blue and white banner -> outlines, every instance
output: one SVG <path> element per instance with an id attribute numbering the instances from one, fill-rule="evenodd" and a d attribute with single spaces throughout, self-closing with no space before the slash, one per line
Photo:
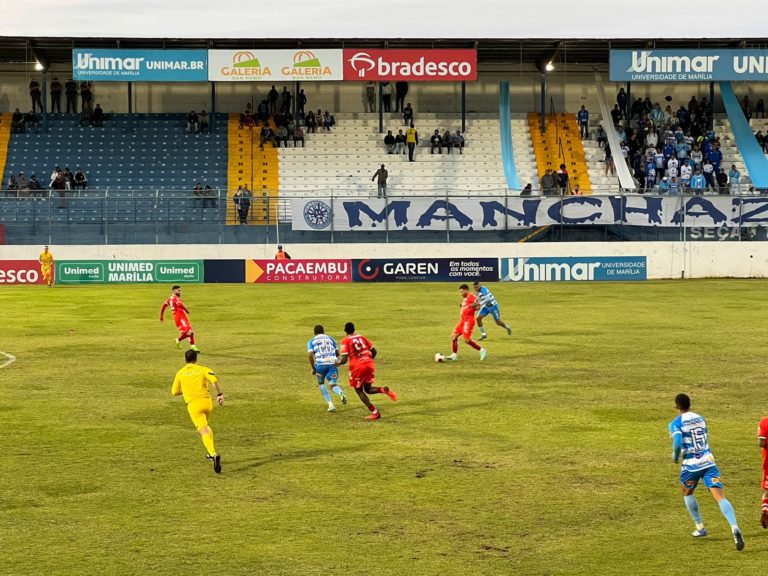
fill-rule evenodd
<path id="1" fill-rule="evenodd" d="M 84 81 L 158 82 L 208 82 L 208 50 L 154 50 L 132 49 L 73 49 L 72 61 L 73 65 L 73 79 Z"/>
<path id="2" fill-rule="evenodd" d="M 501 265 L 502 281 L 517 282 L 595 281 L 618 281 L 647 280 L 647 274 L 646 257 L 623 256 L 621 257 L 523 257 L 502 259 Z"/>
<path id="3" fill-rule="evenodd" d="M 382 231 L 386 230 L 473 231 L 495 231 L 563 224 L 568 225 L 588 225 L 592 224 L 673 227 L 768 226 L 768 197 L 752 197 L 744 198 L 725 196 L 666 197 L 642 195 L 618 196 L 569 196 L 564 198 L 478 197 L 451 198 L 391 197 L 387 199 L 333 198 L 292 199 L 292 226 L 294 230 L 313 231 Z"/>
<path id="4" fill-rule="evenodd" d="M 639 49 L 637 50 L 610 50 L 610 81 L 621 81 L 654 82 L 674 82 L 689 81 L 698 82 L 721 81 L 768 81 L 768 50 L 752 49 L 692 49 L 670 50 Z"/>

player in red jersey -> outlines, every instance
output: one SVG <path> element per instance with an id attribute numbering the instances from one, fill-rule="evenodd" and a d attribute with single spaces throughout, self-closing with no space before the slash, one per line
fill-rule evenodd
<path id="1" fill-rule="evenodd" d="M 761 523 L 763 528 L 768 528 L 768 447 L 767 443 L 768 435 L 768 416 L 760 421 L 758 429 L 758 443 L 762 450 L 763 466 L 763 476 L 761 486 L 763 490 L 761 517 Z"/>
<path id="2" fill-rule="evenodd" d="M 354 324 L 348 321 L 344 328 L 346 335 L 342 340 L 340 346 L 340 358 L 336 361 L 337 366 L 343 365 L 350 361 L 349 376 L 350 386 L 354 388 L 359 397 L 371 413 L 366 419 L 371 420 L 377 420 L 381 418 L 381 414 L 371 402 L 368 395 L 385 393 L 393 401 L 397 400 L 396 394 L 389 387 L 373 387 L 375 367 L 374 360 L 377 354 L 377 350 L 369 340 L 362 335 L 356 334 Z"/>
<path id="3" fill-rule="evenodd" d="M 200 350 L 196 345 L 194 331 L 187 315 L 189 311 L 181 300 L 181 287 L 177 285 L 172 287 L 172 295 L 162 304 L 160 315 L 160 321 L 164 322 L 164 315 L 166 308 L 170 308 L 173 315 L 176 326 L 179 331 L 180 335 L 175 341 L 177 348 L 181 348 L 181 342 L 189 337 L 190 343 L 190 349 L 199 352 Z"/>
<path id="4" fill-rule="evenodd" d="M 461 310 L 461 317 L 459 322 L 452 333 L 452 354 L 446 358 L 455 362 L 458 358 L 458 339 L 460 335 L 469 346 L 479 351 L 481 361 L 487 357 L 487 350 L 483 348 L 472 339 L 472 333 L 475 326 L 476 297 L 470 290 L 468 284 L 463 284 L 458 288 L 463 299 L 460 306 Z"/>

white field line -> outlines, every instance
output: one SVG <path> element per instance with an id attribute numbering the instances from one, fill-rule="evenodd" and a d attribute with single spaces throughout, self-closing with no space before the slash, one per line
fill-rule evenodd
<path id="1" fill-rule="evenodd" d="M 6 359 L 5 363 L 0 364 L 0 369 L 4 368 L 10 365 L 14 362 L 16 361 L 16 357 L 10 354 L 0 351 L 0 356 L 4 356 Z"/>

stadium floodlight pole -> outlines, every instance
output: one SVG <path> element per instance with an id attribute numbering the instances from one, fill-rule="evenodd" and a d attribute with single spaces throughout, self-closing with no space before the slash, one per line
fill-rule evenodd
<path id="1" fill-rule="evenodd" d="M 710 110 L 708 124 L 708 129 L 713 130 L 714 109 L 715 89 L 715 82 L 711 80 L 709 88 L 709 108 Z"/>
<path id="2" fill-rule="evenodd" d="M 378 113 L 379 125 L 379 132 L 381 135 L 384 131 L 383 114 L 383 103 L 382 88 L 382 84 L 380 81 L 378 84 L 378 90 L 379 102 L 378 109 L 379 115 Z"/>
<path id="3" fill-rule="evenodd" d="M 543 135 L 546 130 L 546 72 L 541 70 L 541 75 L 540 79 L 541 83 L 540 92 L 540 130 Z"/>
<path id="4" fill-rule="evenodd" d="M 466 130 L 466 81 L 462 81 L 461 84 L 461 127 L 462 135 Z"/>
<path id="5" fill-rule="evenodd" d="M 47 69 L 42 69 L 42 108 L 43 132 L 46 133 L 48 132 L 47 111 Z M 34 105 L 33 110 L 34 112 Z"/>

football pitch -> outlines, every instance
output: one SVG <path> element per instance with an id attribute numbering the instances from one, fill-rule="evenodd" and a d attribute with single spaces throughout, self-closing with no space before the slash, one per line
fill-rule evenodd
<path id="1" fill-rule="evenodd" d="M 434 363 L 435 352 L 450 353 L 449 338 L 459 314 L 457 285 L 187 285 L 183 295 L 203 353 L 200 360 L 219 375 L 227 402 L 211 418 L 224 473 L 214 474 L 181 399 L 169 395 L 173 376 L 183 363 L 172 321 L 158 322 L 160 305 L 170 292 L 170 286 L 2 287 L 0 349 L 18 360 L 0 370 L 0 413 L 3 422 L 0 509 L 1 574 L 431 575 L 686 575 L 697 573 L 749 576 L 765 573 L 768 533 L 759 526 L 761 458 L 756 439 L 757 421 L 768 414 L 766 395 L 766 280 L 714 280 L 678 282 L 490 285 L 514 334 L 488 323 L 487 361 L 462 343 L 459 363 Z M 672 462 L 667 426 L 676 416 L 673 400 L 678 391 L 692 395 L 693 409 L 707 417 L 712 448 L 747 543 L 744 552 L 735 551 L 727 524 L 709 494 L 697 492 L 710 537 L 696 541 L 678 486 L 679 467 Z M 350 389 L 349 404 L 330 415 L 310 371 L 305 347 L 317 322 L 338 339 L 349 320 L 378 347 L 377 384 L 393 386 L 400 400 L 372 397 L 384 417 L 375 423 Z M 346 389 L 347 366 L 340 375 Z"/>

